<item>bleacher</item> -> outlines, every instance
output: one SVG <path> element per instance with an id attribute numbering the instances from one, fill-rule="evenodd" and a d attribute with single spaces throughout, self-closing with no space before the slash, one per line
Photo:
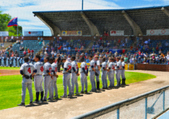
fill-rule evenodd
<path id="1" fill-rule="evenodd" d="M 22 45 L 20 44 L 14 43 L 12 47 L 13 52 L 14 51 L 17 51 L 21 57 L 23 55 L 23 51 L 21 51 L 19 50 L 20 46 L 21 46 L 30 50 L 34 50 L 34 54 L 35 54 L 42 49 L 42 44 L 43 46 L 42 42 L 40 45 L 39 42 L 36 40 L 24 40 Z M 45 46 L 48 42 L 49 44 L 49 40 L 43 40 L 45 41 Z"/>

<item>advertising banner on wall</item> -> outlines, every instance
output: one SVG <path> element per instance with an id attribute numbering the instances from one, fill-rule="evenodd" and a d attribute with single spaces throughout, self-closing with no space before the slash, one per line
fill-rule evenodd
<path id="1" fill-rule="evenodd" d="M 43 31 L 24 31 L 24 36 L 43 36 Z"/>
<path id="2" fill-rule="evenodd" d="M 149 29 L 151 30 L 146 30 L 146 34 L 149 35 L 169 35 L 169 29 Z"/>
<path id="3" fill-rule="evenodd" d="M 62 31 L 62 36 L 82 36 L 82 31 Z"/>
<path id="4" fill-rule="evenodd" d="M 0 36 L 9 36 L 9 32 L 7 31 L 0 31 Z"/>
<path id="5" fill-rule="evenodd" d="M 124 34 L 124 30 L 111 30 L 110 32 L 110 36 L 123 36 Z"/>

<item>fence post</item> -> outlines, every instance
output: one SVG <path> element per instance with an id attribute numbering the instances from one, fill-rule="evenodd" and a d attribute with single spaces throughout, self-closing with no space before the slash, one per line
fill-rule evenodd
<path id="1" fill-rule="evenodd" d="M 145 119 L 147 119 L 147 96 L 145 99 Z"/>
<path id="2" fill-rule="evenodd" d="M 120 112 L 118 107 L 117 112 L 117 119 L 120 119 Z"/>
<path id="3" fill-rule="evenodd" d="M 163 92 L 163 112 L 165 109 L 165 89 Z"/>

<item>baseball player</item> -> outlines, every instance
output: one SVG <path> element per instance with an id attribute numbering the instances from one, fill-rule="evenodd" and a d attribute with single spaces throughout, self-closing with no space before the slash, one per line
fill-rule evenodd
<path id="1" fill-rule="evenodd" d="M 52 68 L 53 81 L 52 79 L 51 83 L 52 93 L 52 97 L 50 98 L 53 98 L 54 91 L 55 89 L 55 96 L 54 96 L 56 100 L 60 99 L 58 98 L 58 94 L 57 85 L 56 86 L 58 76 L 57 73 L 57 60 L 58 58 L 55 59 L 53 59 L 53 62 L 51 66 Z"/>
<path id="2" fill-rule="evenodd" d="M 16 57 L 14 55 L 13 60 L 13 67 L 16 67 Z"/>
<path id="3" fill-rule="evenodd" d="M 107 67 L 106 58 L 105 57 L 101 60 L 103 61 L 101 67 L 102 74 L 101 75 L 103 85 L 103 89 L 107 89 Z"/>
<path id="4" fill-rule="evenodd" d="M 64 70 L 63 68 L 63 81 L 64 91 L 64 95 L 61 97 L 66 98 L 67 96 L 67 85 L 69 88 L 69 96 L 72 97 L 71 90 L 72 89 L 70 84 L 70 80 L 71 66 L 70 60 L 68 57 L 67 61 L 64 57 L 62 60 L 63 64 L 64 62 L 63 66 Z"/>
<path id="5" fill-rule="evenodd" d="M 9 65 L 9 57 L 7 57 L 6 60 L 6 67 L 10 66 Z"/>
<path id="6" fill-rule="evenodd" d="M 108 77 L 110 82 L 109 88 L 113 88 L 114 86 L 114 77 L 115 69 L 115 65 L 114 60 L 115 62 L 114 58 L 110 57 L 112 58 L 109 58 L 108 70 L 107 69 L 108 73 Z"/>
<path id="7" fill-rule="evenodd" d="M 71 76 L 72 90 L 72 95 L 74 95 L 74 85 L 76 85 L 76 95 L 79 95 L 78 88 L 78 84 L 77 79 L 79 75 L 78 70 L 79 70 L 76 60 L 75 62 L 75 57 L 74 55 L 71 59 L 72 62 L 71 63 L 72 69 L 71 73 L 72 71 Z"/>
<path id="8" fill-rule="evenodd" d="M 116 68 L 115 66 L 116 71 L 116 75 L 117 83 L 117 87 L 120 87 L 120 77 L 122 66 L 122 64 L 119 56 L 118 58 L 117 56 L 116 61 Z"/>
<path id="9" fill-rule="evenodd" d="M 5 67 L 4 66 L 4 57 L 2 55 L 1 60 L 1 66 Z"/>
<path id="10" fill-rule="evenodd" d="M 20 57 L 18 55 L 17 60 L 17 67 L 21 66 L 19 65 Z"/>
<path id="11" fill-rule="evenodd" d="M 90 79 L 92 87 L 91 92 L 96 92 L 95 79 L 95 61 L 93 60 L 93 56 L 89 56 L 90 64 L 89 68 L 90 74 Z"/>
<path id="12" fill-rule="evenodd" d="M 49 57 L 45 57 L 44 60 L 45 63 L 43 67 L 44 68 L 43 72 L 44 80 L 44 87 L 45 91 L 44 100 L 42 101 L 47 101 L 47 95 L 49 89 L 49 97 L 52 97 L 52 92 L 51 88 L 52 90 L 51 85 L 52 77 L 51 73 L 52 69 L 51 64 L 49 62 L 50 58 L 49 60 Z"/>
<path id="13" fill-rule="evenodd" d="M 34 81 L 36 93 L 36 98 L 35 103 L 39 103 L 39 94 L 41 94 L 41 102 L 43 102 L 43 86 L 42 88 L 43 77 L 42 76 L 44 68 L 43 69 L 43 64 L 44 63 L 40 62 L 40 56 L 38 55 L 36 55 L 34 59 L 36 63 L 34 65 L 34 72 L 33 77 L 34 75 Z"/>
<path id="14" fill-rule="evenodd" d="M 10 57 L 10 67 L 12 67 L 13 61 L 13 57 Z"/>
<path id="15" fill-rule="evenodd" d="M 125 80 L 126 82 L 125 73 L 125 64 L 123 56 L 121 59 L 122 65 L 121 75 L 122 79 L 122 85 L 126 85 Z"/>
<path id="16" fill-rule="evenodd" d="M 81 93 L 85 93 L 83 92 L 87 93 L 87 89 L 88 87 L 87 83 L 88 69 L 87 65 L 84 58 L 83 56 L 80 60 L 81 64 L 80 69 L 81 77 L 80 75 L 82 87 Z M 84 89 L 84 84 L 85 86 L 85 92 Z"/>
<path id="17" fill-rule="evenodd" d="M 0 67 L 1 65 L 1 59 L 2 57 L 0 55 Z"/>
<path id="18" fill-rule="evenodd" d="M 21 66 L 23 62 L 22 60 L 23 60 L 22 56 L 19 61 L 19 65 Z"/>
<path id="19" fill-rule="evenodd" d="M 32 103 L 33 99 L 32 88 L 32 75 L 34 70 L 34 66 L 33 65 L 28 63 L 29 59 L 30 58 L 26 57 L 24 59 L 25 63 L 23 64 L 22 65 L 20 69 L 20 73 L 22 76 L 22 100 L 21 104 L 18 104 L 18 106 L 25 106 L 25 102 L 26 88 L 28 88 L 30 97 L 30 105 L 34 104 Z"/>
<path id="20" fill-rule="evenodd" d="M 100 71 L 100 61 L 97 59 L 99 58 L 98 55 L 95 55 L 95 67 L 96 73 L 95 71 L 97 85 L 97 90 L 100 90 L 100 83 L 99 79 Z"/>

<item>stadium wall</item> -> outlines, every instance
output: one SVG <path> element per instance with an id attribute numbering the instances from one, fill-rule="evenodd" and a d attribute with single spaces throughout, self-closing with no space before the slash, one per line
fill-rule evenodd
<path id="1" fill-rule="evenodd" d="M 98 37 L 88 36 L 62 36 L 62 39 L 67 40 L 73 39 L 74 40 L 82 39 L 83 40 L 89 40 L 100 39 L 101 35 L 100 37 L 96 36 Z M 162 40 L 169 39 L 169 35 L 164 35 L 166 36 L 142 36 L 138 38 L 142 38 L 144 40 L 149 40 L 147 39 L 156 40 Z M 137 38 L 134 36 L 104 36 L 102 37 L 104 41 L 105 40 L 120 39 L 129 38 L 134 40 L 135 39 Z M 54 40 L 54 37 L 58 38 L 57 39 L 60 37 L 54 36 L 43 36 L 43 40 Z M 24 37 L 24 40 L 36 40 L 39 38 L 37 37 Z M 16 40 L 21 40 L 22 38 L 23 37 L 20 37 L 16 38 Z M 2 37 L 0 37 L 0 42 L 2 39 Z M 3 39 L 5 39 L 4 36 Z M 9 38 L 10 40 L 10 37 Z"/>
<path id="2" fill-rule="evenodd" d="M 135 67 L 136 70 L 145 70 L 158 71 L 169 71 L 169 65 L 165 65 L 151 64 L 136 64 Z"/>

